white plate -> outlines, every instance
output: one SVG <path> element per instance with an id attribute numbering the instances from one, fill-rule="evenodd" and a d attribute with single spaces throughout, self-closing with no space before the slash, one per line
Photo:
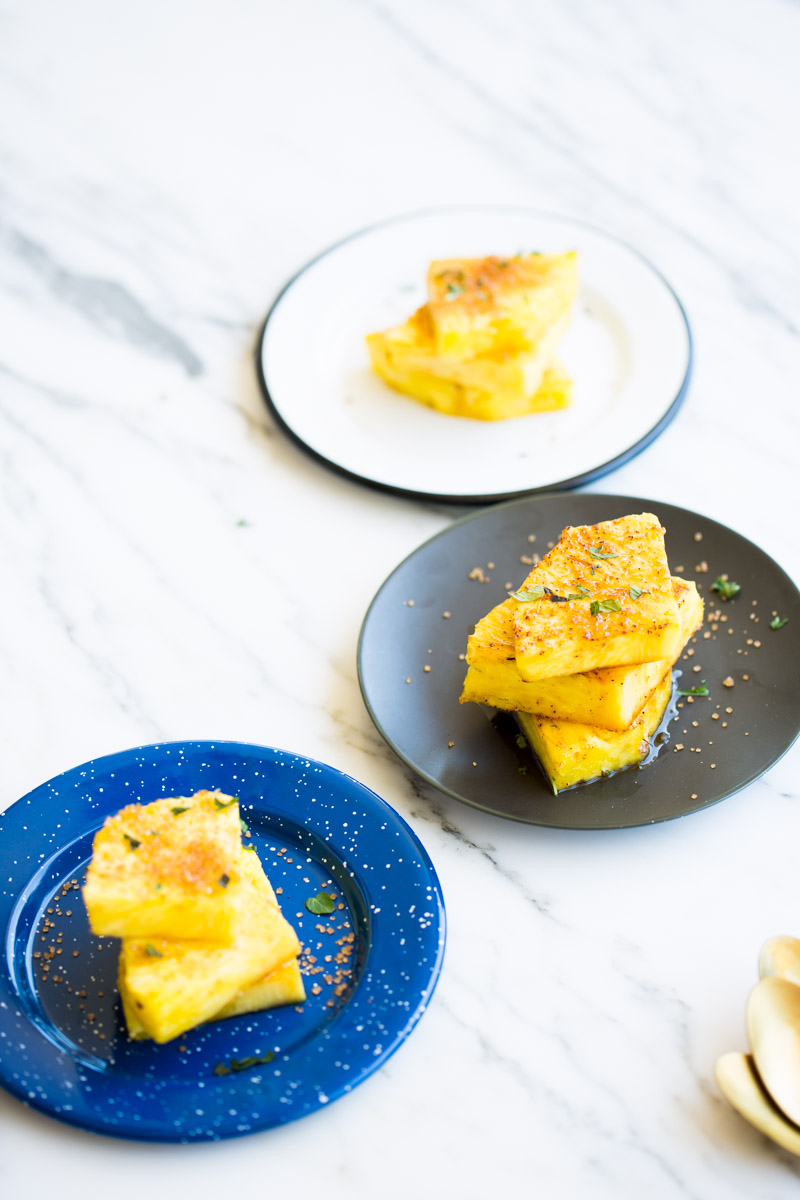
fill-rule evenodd
<path id="1" fill-rule="evenodd" d="M 344 474 L 390 491 L 441 500 L 478 503 L 582 484 L 611 470 L 648 445 L 674 416 L 686 390 L 691 366 L 691 335 L 683 308 L 665 279 L 635 251 L 608 235 L 576 221 L 521 208 L 475 207 L 432 211 L 402 217 L 352 235 L 308 264 L 283 290 L 266 318 L 258 358 L 264 395 L 280 424 L 304 449 Z M 578 250 L 581 286 L 572 324 L 558 352 L 576 382 L 571 408 L 493 423 L 445 416 L 391 390 L 370 369 L 364 335 L 402 322 L 425 301 L 425 275 L 432 258 L 511 255 L 521 250 L 554 253 Z"/>

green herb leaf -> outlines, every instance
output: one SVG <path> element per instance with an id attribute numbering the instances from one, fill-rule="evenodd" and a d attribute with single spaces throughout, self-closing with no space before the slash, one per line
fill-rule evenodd
<path id="1" fill-rule="evenodd" d="M 240 816 L 240 826 L 242 835 L 247 836 L 250 832 L 249 828 L 244 820 Z"/>
<path id="2" fill-rule="evenodd" d="M 515 740 L 516 746 L 521 749 L 525 749 L 527 745 L 526 738 L 521 734 L 517 734 Z"/>
<path id="3" fill-rule="evenodd" d="M 226 889 L 230 881 L 230 877 L 227 873 L 223 873 L 220 877 L 218 881 L 220 886 Z"/>
<path id="4" fill-rule="evenodd" d="M 721 574 L 710 586 L 710 590 L 718 593 L 723 601 L 727 601 L 739 593 L 741 589 L 740 585 L 728 579 Z"/>
<path id="5" fill-rule="evenodd" d="M 706 697 L 710 694 L 709 689 L 703 680 L 700 685 L 687 689 L 679 689 L 676 695 L 684 697 L 688 696 L 697 697 Z"/>
<path id="6" fill-rule="evenodd" d="M 528 589 L 523 589 L 519 591 L 511 593 L 511 597 L 516 600 L 522 602 L 526 602 L 539 600 L 544 596 L 546 589 L 542 586 L 538 586 Z"/>
<path id="7" fill-rule="evenodd" d="M 517 767 L 517 772 L 524 775 L 528 773 L 528 767 L 524 765 Z"/>
<path id="8" fill-rule="evenodd" d="M 255 846 L 251 844 L 250 844 L 243 846 L 243 850 L 246 851 L 251 852 L 255 852 Z"/>
<path id="9" fill-rule="evenodd" d="M 454 299 L 465 290 L 462 285 L 451 282 L 447 284 L 445 299 L 449 301 Z"/>
<path id="10" fill-rule="evenodd" d="M 217 811 L 221 811 L 230 807 L 233 805 L 238 803 L 238 799 L 235 797 L 231 798 L 229 801 L 225 802 L 220 801 L 217 797 L 214 797 L 214 803 Z"/>
<path id="11" fill-rule="evenodd" d="M 175 806 L 170 809 L 172 815 L 176 816 L 181 814 L 189 810 L 189 806 Z"/>
<path id="12" fill-rule="evenodd" d="M 567 600 L 587 598 L 591 595 L 590 591 L 581 585 L 577 585 L 576 593 L 569 594 L 566 598 Z"/>
<path id="13" fill-rule="evenodd" d="M 610 553 L 602 551 L 602 543 L 595 547 L 589 548 L 588 552 L 592 557 L 603 560 L 611 559 L 619 557 L 619 555 L 615 553 Z"/>
<path id="14" fill-rule="evenodd" d="M 591 601 L 590 610 L 591 615 L 595 616 L 601 613 L 620 612 L 622 609 L 622 604 L 617 598 L 601 600 Z"/>
<path id="15" fill-rule="evenodd" d="M 247 1056 L 240 1059 L 231 1059 L 231 1067 L 234 1072 L 239 1072 L 251 1069 L 256 1066 L 261 1065 L 265 1065 L 273 1061 L 275 1057 L 274 1051 L 269 1051 L 261 1056 Z"/>
<path id="16" fill-rule="evenodd" d="M 788 617 L 781 618 L 777 614 L 770 622 L 769 626 L 771 630 L 775 630 L 776 631 L 784 627 L 788 622 Z"/>
<path id="17" fill-rule="evenodd" d="M 127 833 L 123 832 L 123 837 L 128 841 L 130 850 L 134 851 L 141 845 L 141 841 L 133 837 Z"/>
<path id="18" fill-rule="evenodd" d="M 231 1074 L 231 1070 L 224 1062 L 218 1062 L 213 1069 L 213 1074 L 216 1076 L 225 1076 Z"/>
<path id="19" fill-rule="evenodd" d="M 251 523 L 246 519 L 241 517 L 236 523 L 236 527 L 248 527 Z"/>
<path id="20" fill-rule="evenodd" d="M 151 943 L 146 943 L 145 948 L 145 954 L 149 957 L 155 957 L 159 958 L 163 957 L 162 953 L 155 947 Z"/>
<path id="21" fill-rule="evenodd" d="M 638 600 L 641 596 L 650 593 L 632 585 L 630 585 L 629 592 L 630 598 L 634 600 Z"/>
<path id="22" fill-rule="evenodd" d="M 305 900 L 305 908 L 310 912 L 317 915 L 326 915 L 334 912 L 334 904 L 333 897 L 328 893 L 321 891 L 316 895 Z"/>

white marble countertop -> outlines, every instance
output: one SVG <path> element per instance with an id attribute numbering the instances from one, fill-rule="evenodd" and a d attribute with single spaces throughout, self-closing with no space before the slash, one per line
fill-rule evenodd
<path id="1" fill-rule="evenodd" d="M 762 939 L 779 931 L 797 933 L 798 745 L 759 782 L 710 811 L 658 827 L 604 834 L 544 830 L 495 820 L 418 786 L 376 735 L 361 701 L 354 668 L 357 632 L 368 601 L 392 566 L 454 515 L 443 507 L 400 500 L 347 482 L 304 456 L 271 423 L 251 363 L 257 327 L 276 292 L 293 271 L 332 240 L 383 216 L 464 199 L 529 204 L 585 218 L 636 245 L 666 273 L 687 306 L 695 335 L 696 369 L 685 408 L 656 444 L 593 489 L 650 496 L 708 513 L 759 543 L 798 578 L 796 498 L 800 227 L 796 138 L 799 8 L 782 0 L 650 4 L 507 0 L 248 3 L 17 1 L 0 12 L 0 545 L 2 549 L 2 806 L 70 765 L 144 741 L 212 737 L 272 744 L 325 760 L 374 788 L 410 822 L 432 855 L 446 895 L 450 938 L 441 985 L 415 1034 L 375 1077 L 323 1112 L 282 1129 L 218 1145 L 178 1147 L 129 1144 L 70 1129 L 0 1093 L 0 1192 L 6 1197 L 166 1196 L 183 1191 L 203 1200 L 263 1189 L 326 1197 L 486 1196 L 497 1191 L 576 1198 L 787 1198 L 796 1194 L 800 1165 L 749 1129 L 720 1099 L 711 1070 L 720 1052 L 745 1046 L 744 1005 Z M 335 573 L 347 554 L 346 587 L 328 592 L 308 642 L 308 579 Z"/>

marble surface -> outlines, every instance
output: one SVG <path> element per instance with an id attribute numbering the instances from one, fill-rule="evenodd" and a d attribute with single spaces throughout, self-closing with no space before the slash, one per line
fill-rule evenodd
<path id="1" fill-rule="evenodd" d="M 0 1189 L 4 1197 L 162 1196 L 183 1189 L 204 1200 L 259 1186 L 327 1197 L 481 1196 L 512 1188 L 559 1197 L 784 1198 L 796 1195 L 800 1164 L 755 1134 L 720 1100 L 711 1071 L 718 1054 L 745 1046 L 744 1003 L 764 937 L 800 931 L 797 901 L 798 746 L 756 784 L 718 807 L 661 827 L 606 834 L 547 831 L 493 820 L 419 786 L 387 751 L 362 707 L 354 655 L 362 612 L 390 568 L 454 515 L 445 508 L 387 497 L 338 478 L 292 446 L 265 413 L 251 364 L 256 332 L 270 301 L 291 272 L 334 239 L 386 215 L 465 199 L 530 204 L 588 219 L 633 243 L 665 271 L 686 304 L 696 337 L 695 375 L 684 410 L 656 444 L 594 488 L 681 503 L 732 525 L 800 576 L 796 496 L 800 228 L 796 144 L 799 7 L 784 0 L 590 4 L 589 0 L 388 2 L 138 3 L 20 1 L 0 6 L 0 544 L 4 569 L 0 628 L 2 805 L 82 760 L 146 741 L 212 737 L 267 743 L 323 759 L 373 787 L 409 821 L 430 851 L 443 884 L 450 920 L 446 966 L 432 1006 L 411 1039 L 373 1079 L 326 1111 L 284 1129 L 220 1145 L 157 1148 L 99 1138 L 61 1125 L 0 1093 Z M 319 605 L 314 582 L 336 580 Z"/>

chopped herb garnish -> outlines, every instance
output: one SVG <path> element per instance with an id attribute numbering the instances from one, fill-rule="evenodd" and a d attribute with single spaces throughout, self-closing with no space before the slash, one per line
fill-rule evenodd
<path id="1" fill-rule="evenodd" d="M 236 797 L 232 798 L 226 802 L 221 802 L 218 797 L 214 797 L 214 803 L 217 811 L 221 811 L 239 802 Z"/>
<path id="2" fill-rule="evenodd" d="M 463 285 L 450 282 L 447 285 L 445 300 L 453 300 L 464 291 Z"/>
<path id="3" fill-rule="evenodd" d="M 261 1056 L 247 1056 L 241 1059 L 231 1059 L 231 1067 L 234 1072 L 238 1072 L 248 1070 L 258 1065 L 265 1065 L 273 1061 L 275 1057 L 274 1051 L 269 1051 Z"/>
<path id="4" fill-rule="evenodd" d="M 521 734 L 517 734 L 515 740 L 517 747 L 521 749 L 525 749 L 527 745 L 526 738 Z"/>
<path id="5" fill-rule="evenodd" d="M 133 837 L 127 833 L 123 833 L 123 837 L 128 841 L 130 850 L 134 851 L 141 845 L 141 841 Z"/>
<path id="6" fill-rule="evenodd" d="M 588 552 L 593 557 L 598 559 L 605 560 L 619 557 L 619 555 L 615 553 L 605 552 L 602 549 L 602 543 L 597 545 L 599 546 L 589 548 Z"/>
<path id="7" fill-rule="evenodd" d="M 240 816 L 240 823 L 241 833 L 246 836 L 249 835 L 250 831 L 245 821 Z"/>
<path id="8" fill-rule="evenodd" d="M 246 519 L 241 517 L 236 523 L 237 527 L 248 527 L 251 523 Z"/>
<path id="9" fill-rule="evenodd" d="M 740 585 L 728 579 L 726 576 L 720 575 L 710 586 L 710 590 L 718 593 L 723 601 L 727 601 L 739 593 L 741 589 Z"/>
<path id="10" fill-rule="evenodd" d="M 691 696 L 692 697 L 706 697 L 710 694 L 709 689 L 703 680 L 700 685 L 687 689 L 680 689 L 677 691 L 677 695 L 683 697 Z"/>
<path id="11" fill-rule="evenodd" d="M 638 600 L 641 596 L 650 593 L 632 585 L 630 585 L 629 592 L 630 598 L 634 600 Z"/>
<path id="12" fill-rule="evenodd" d="M 173 806 L 171 810 L 172 815 L 176 816 L 181 814 L 189 810 L 189 806 Z"/>
<path id="13" fill-rule="evenodd" d="M 308 911 L 317 915 L 326 915 L 334 912 L 334 904 L 333 897 L 328 893 L 321 891 L 314 896 L 308 898 L 305 902 L 305 906 Z"/>
<path id="14" fill-rule="evenodd" d="M 220 877 L 218 881 L 221 887 L 226 888 L 230 882 L 230 878 L 227 873 L 223 873 Z"/>
<path id="15" fill-rule="evenodd" d="M 524 765 L 523 765 L 517 768 L 518 773 L 525 775 L 528 771 L 528 767 Z"/>
<path id="16" fill-rule="evenodd" d="M 251 852 L 255 852 L 255 846 L 251 844 L 250 844 L 243 846 L 243 850 Z"/>
<path id="17" fill-rule="evenodd" d="M 218 1062 L 213 1069 L 213 1074 L 216 1076 L 225 1076 L 231 1074 L 231 1069 L 222 1062 Z"/>
<path id="18" fill-rule="evenodd" d="M 523 589 L 519 591 L 511 593 L 512 598 L 521 602 L 525 602 L 539 600 L 544 596 L 547 589 L 542 586 L 537 586 L 529 589 Z"/>
<path id="19" fill-rule="evenodd" d="M 788 617 L 781 618 L 776 614 L 770 622 L 769 626 L 771 630 L 779 630 L 788 623 Z"/>
<path id="20" fill-rule="evenodd" d="M 617 598 L 596 601 L 591 601 L 590 609 L 591 615 L 595 616 L 602 613 L 618 612 L 622 610 L 622 604 Z"/>
<path id="21" fill-rule="evenodd" d="M 151 943 L 146 943 L 145 948 L 145 954 L 149 957 L 156 957 L 160 958 L 163 957 L 162 953 L 155 947 Z"/>

